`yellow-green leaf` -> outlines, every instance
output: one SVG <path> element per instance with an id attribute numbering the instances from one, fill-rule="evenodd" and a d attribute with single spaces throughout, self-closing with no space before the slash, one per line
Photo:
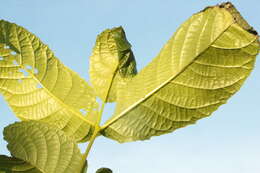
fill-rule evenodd
<path id="1" fill-rule="evenodd" d="M 132 78 L 137 72 L 135 59 L 131 47 L 130 43 L 126 39 L 125 33 L 122 27 L 117 27 L 119 28 L 108 29 L 101 33 L 97 38 L 96 43 L 90 58 L 90 66 L 89 70 L 90 78 L 92 84 L 95 89 L 96 93 L 103 101 L 108 102 L 112 102 L 116 101 L 117 97 L 117 93 L 118 85 L 123 85 L 128 78 Z"/>
<path id="2" fill-rule="evenodd" d="M 27 122 L 21 122 L 13 124 L 9 126 L 4 129 L 4 137 L 8 144 L 7 146 L 11 153 L 13 157 L 17 158 L 29 164 L 25 169 L 31 168 L 35 168 L 41 172 L 39 173 L 81 173 L 82 168 L 84 164 L 83 157 L 76 143 L 71 138 L 66 136 L 64 132 L 46 123 L 35 121 L 29 121 Z M 18 161 L 19 170 L 21 167 L 20 161 Z M 10 166 L 15 165 L 12 162 Z M 14 167 L 11 168 L 14 169 Z"/>
<path id="3" fill-rule="evenodd" d="M 4 156 L 5 155 L 0 155 L 0 173 L 41 173 L 38 169 L 32 166 L 24 161 L 21 160 L 16 158 Z"/>
<path id="4" fill-rule="evenodd" d="M 53 124 L 64 131 L 70 136 L 72 136 L 78 141 L 89 138 L 92 132 L 95 123 L 91 120 L 96 113 L 97 104 L 93 89 L 77 74 L 64 65 L 58 60 L 47 46 L 40 41 L 37 37 L 21 27 L 9 22 L 1 20 L 0 25 L 0 92 L 4 94 L 5 99 L 16 115 L 18 117 L 23 120 L 39 120 Z M 81 113 L 81 109 L 86 114 Z"/>
<path id="5" fill-rule="evenodd" d="M 107 137 L 114 139 L 120 142 L 124 142 L 149 139 L 150 137 L 172 132 L 177 129 L 194 123 L 198 120 L 208 116 L 214 111 L 236 92 L 237 92 L 254 67 L 255 58 L 259 51 L 259 47 L 258 36 L 253 32 L 252 28 L 246 28 L 242 23 L 243 18 L 236 13 L 236 18 L 229 8 L 232 8 L 227 4 L 208 8 L 194 15 L 185 22 L 180 27 L 174 35 L 167 43 L 156 58 L 137 75 L 120 91 L 116 111 L 112 118 L 104 124 L 102 133 Z"/>

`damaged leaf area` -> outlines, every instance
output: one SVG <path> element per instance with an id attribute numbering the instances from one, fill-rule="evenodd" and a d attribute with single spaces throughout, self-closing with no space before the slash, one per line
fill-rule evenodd
<path id="1" fill-rule="evenodd" d="M 1 20 L 0 23 L 0 56 L 3 58 L 0 61 L 0 91 L 18 118 L 22 120 L 38 120 L 55 125 L 67 133 L 67 135 L 74 137 L 77 141 L 86 140 L 90 137 L 93 131 L 94 122 L 90 121 L 97 113 L 93 110 L 98 107 L 93 90 L 80 76 L 61 63 L 54 55 L 50 49 L 35 36 L 23 28 L 12 23 Z M 83 116 L 79 110 L 83 108 L 88 111 L 87 116 Z"/>
<path id="2" fill-rule="evenodd" d="M 90 59 L 89 75 L 90 79 L 90 85 L 75 72 L 64 65 L 55 56 L 51 50 L 34 35 L 22 27 L 4 20 L 0 20 L 0 91 L 15 114 L 21 121 L 8 126 L 4 131 L 4 138 L 8 143 L 8 148 L 12 156 L 0 155 L 0 173 L 86 173 L 88 166 L 87 158 L 96 138 L 103 135 L 103 136 L 122 143 L 148 139 L 152 137 L 170 133 L 180 128 L 194 124 L 199 120 L 209 116 L 232 97 L 241 88 L 253 69 L 260 50 L 259 36 L 231 3 L 227 2 L 219 5 L 208 7 L 192 16 L 180 26 L 154 59 L 137 74 L 135 57 L 122 27 L 107 29 L 98 35 Z M 114 114 L 101 126 L 103 113 L 108 102 L 116 102 L 116 108 Z M 85 152 L 81 153 L 78 147 L 79 142 L 88 142 Z M 95 173 L 113 173 L 109 168 L 100 168 Z"/>

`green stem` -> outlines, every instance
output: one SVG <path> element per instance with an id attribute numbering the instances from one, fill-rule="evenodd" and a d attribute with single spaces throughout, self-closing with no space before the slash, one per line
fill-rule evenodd
<path id="1" fill-rule="evenodd" d="M 112 84 L 114 80 L 116 74 L 118 70 L 118 68 L 117 68 L 114 73 L 112 78 L 108 89 L 106 93 L 105 101 L 102 102 L 101 112 L 100 110 L 98 117 L 98 118 L 96 123 L 94 132 L 92 136 L 91 137 L 90 141 L 84 154 L 83 155 L 83 159 L 86 160 L 88 156 L 93 144 L 101 129 L 101 128 L 100 124 L 101 120 L 104 110 L 105 105 L 107 100 L 108 99 L 110 90 L 111 90 Z"/>
<path id="2" fill-rule="evenodd" d="M 95 130 L 91 138 L 86 150 L 84 154 L 83 155 L 83 160 L 86 160 L 88 156 L 94 142 L 96 138 L 99 131 L 100 130 L 100 128 L 96 128 L 95 126 Z M 98 131 L 97 129 L 98 129 L 99 129 Z"/>
<path id="3" fill-rule="evenodd" d="M 99 131 L 100 133 L 100 128 L 101 130 L 99 123 L 100 125 L 102 115 L 104 111 L 105 103 L 104 101 L 102 104 L 101 111 L 99 113 L 98 118 L 96 123 L 94 132 L 92 136 L 85 152 L 83 155 L 83 159 L 86 160 L 88 156 L 93 144 L 95 140 L 98 135 Z"/>

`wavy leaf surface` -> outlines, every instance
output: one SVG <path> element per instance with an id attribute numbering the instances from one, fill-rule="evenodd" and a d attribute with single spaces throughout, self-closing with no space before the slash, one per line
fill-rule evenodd
<path id="1" fill-rule="evenodd" d="M 256 55 L 259 53 L 259 44 L 257 35 L 241 24 L 243 19 L 237 12 L 235 17 L 230 9 L 230 2 L 219 6 L 210 7 L 194 15 L 185 22 L 180 27 L 174 35 L 166 44 L 155 59 L 127 84 L 124 88 L 120 90 L 116 111 L 113 117 L 104 124 L 102 133 L 107 137 L 111 138 L 120 142 L 124 142 L 149 139 L 150 137 L 172 132 L 177 129 L 194 123 L 200 119 L 208 116 L 220 106 L 226 102 L 233 94 L 239 90 L 245 80 L 253 69 Z"/>
<path id="2" fill-rule="evenodd" d="M 18 117 L 23 120 L 39 120 L 50 123 L 65 131 L 69 136 L 73 136 L 77 141 L 86 140 L 91 136 L 95 122 L 93 121 L 98 105 L 96 101 L 93 89 L 77 74 L 61 63 L 54 55 L 49 48 L 45 45 L 35 36 L 23 28 L 12 23 L 1 20 L 0 25 L 0 91 L 4 96 L 6 100 L 16 115 Z"/>
<path id="3" fill-rule="evenodd" d="M 6 169 L 10 169 L 15 172 L 19 172 L 23 168 L 25 173 L 80 173 L 84 163 L 83 157 L 76 143 L 70 138 L 66 136 L 64 132 L 46 123 L 34 121 L 30 121 L 28 122 L 22 122 L 13 124 L 9 126 L 4 129 L 4 137 L 8 144 L 8 148 L 13 156 L 19 159 L 9 158 L 0 157 L 0 163 L 2 162 L 8 163 L 5 165 L 0 167 L 6 167 Z"/>
<path id="4" fill-rule="evenodd" d="M 117 91 L 119 85 L 123 85 L 128 78 L 132 78 L 137 72 L 135 59 L 131 47 L 130 43 L 126 39 L 125 33 L 122 27 L 117 27 L 119 28 L 108 29 L 101 33 L 97 38 L 95 46 L 94 46 L 92 54 L 90 58 L 90 66 L 89 70 L 90 78 L 92 84 L 95 89 L 96 93 L 103 101 L 108 102 L 112 102 L 116 101 L 117 97 Z"/>

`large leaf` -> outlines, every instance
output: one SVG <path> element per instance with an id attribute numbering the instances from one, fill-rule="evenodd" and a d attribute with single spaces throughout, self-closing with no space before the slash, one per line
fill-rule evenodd
<path id="1" fill-rule="evenodd" d="M 24 161 L 21 160 L 16 158 L 9 157 L 2 155 L 0 155 L 0 173 L 41 173 L 38 169 L 32 166 Z"/>
<path id="2" fill-rule="evenodd" d="M 8 168 L 14 169 L 13 165 L 16 163 L 20 170 L 22 164 L 20 160 L 21 160 L 31 165 L 28 165 L 22 165 L 27 169 L 32 169 L 32 166 L 38 170 L 42 173 L 80 173 L 84 163 L 83 157 L 76 143 L 70 138 L 66 136 L 64 132 L 46 123 L 34 121 L 27 122 L 22 122 L 13 124 L 5 128 L 4 133 L 4 137 L 8 143 L 8 147 L 13 157 L 18 159 L 9 159 L 13 162 L 5 166 Z M 3 162 L 3 159 L 0 160 Z"/>
<path id="3" fill-rule="evenodd" d="M 35 36 L 23 28 L 11 23 L 1 20 L 0 25 L 0 92 L 2 92 L 6 100 L 16 115 L 23 120 L 41 120 L 55 125 L 66 132 L 70 136 L 74 136 L 77 141 L 84 139 L 82 138 L 88 139 L 92 132 L 95 123 L 91 120 L 96 113 L 94 110 L 97 106 L 93 89 L 77 74 L 62 64 L 54 55 L 49 48 L 45 45 Z M 87 115 L 88 119 L 82 115 L 81 110 L 83 110 Z"/>
<path id="4" fill-rule="evenodd" d="M 123 85 L 127 79 L 133 77 L 137 72 L 135 59 L 131 47 L 130 43 L 126 39 L 125 33 L 122 27 L 117 27 L 119 28 L 108 29 L 101 33 L 97 38 L 96 43 L 90 58 L 90 66 L 89 70 L 90 78 L 91 82 L 95 89 L 96 93 L 103 101 L 108 102 L 112 102 L 116 101 L 117 95 L 117 89 L 119 85 Z"/>
<path id="5" fill-rule="evenodd" d="M 117 108 L 113 117 L 107 121 L 103 127 L 103 135 L 121 142 L 149 139 L 150 137 L 171 132 L 178 128 L 192 124 L 203 117 L 207 117 L 221 105 L 225 103 L 241 86 L 252 70 L 255 62 L 255 58 L 259 51 L 259 47 L 258 36 L 253 32 L 252 28 L 246 28 L 242 23 L 243 18 L 236 13 L 236 18 L 233 14 L 229 3 L 220 6 L 210 7 L 194 15 L 185 22 L 180 27 L 174 35 L 167 43 L 156 58 L 135 77 L 120 91 Z"/>

